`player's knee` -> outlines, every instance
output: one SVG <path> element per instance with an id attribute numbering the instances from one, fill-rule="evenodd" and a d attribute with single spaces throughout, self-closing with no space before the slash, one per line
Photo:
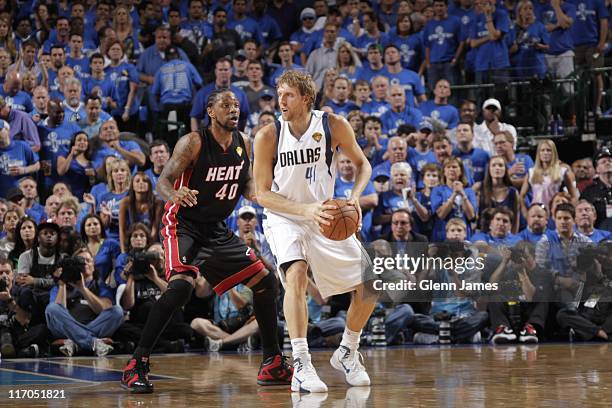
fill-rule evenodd
<path id="1" fill-rule="evenodd" d="M 254 294 L 260 294 L 258 293 L 269 295 L 274 297 L 278 295 L 278 281 L 275 275 L 271 273 L 267 270 L 262 270 L 266 275 L 262 278 L 254 285 L 251 288 Z"/>
<path id="2" fill-rule="evenodd" d="M 171 299 L 173 303 L 178 303 L 180 307 L 184 306 L 189 300 L 191 296 L 193 289 L 193 284 L 189 280 L 181 279 L 174 279 L 169 282 L 167 289 L 165 293 L 166 297 Z"/>
<path id="3" fill-rule="evenodd" d="M 285 269 L 285 277 L 286 285 L 287 289 L 299 290 L 301 291 L 306 289 L 308 282 L 308 269 L 306 263 L 302 261 L 292 263 L 289 268 Z"/>

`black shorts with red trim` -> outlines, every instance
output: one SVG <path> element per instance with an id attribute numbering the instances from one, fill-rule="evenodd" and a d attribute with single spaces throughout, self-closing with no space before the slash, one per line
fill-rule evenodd
<path id="1" fill-rule="evenodd" d="M 161 233 L 163 238 L 166 267 L 166 279 L 169 280 L 174 274 L 188 274 L 195 279 L 200 272 L 210 284 L 218 295 L 245 281 L 264 269 L 262 261 L 258 259 L 254 251 L 245 245 L 243 241 L 227 228 L 224 222 L 212 223 L 197 223 L 177 217 L 176 222 L 164 225 Z"/>

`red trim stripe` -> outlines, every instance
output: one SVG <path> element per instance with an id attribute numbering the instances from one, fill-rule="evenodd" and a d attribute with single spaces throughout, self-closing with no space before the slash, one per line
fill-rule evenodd
<path id="1" fill-rule="evenodd" d="M 225 279 L 213 288 L 217 295 L 220 296 L 225 292 L 238 284 L 243 281 L 253 276 L 258 273 L 265 268 L 263 263 L 261 260 L 257 260 L 257 261 L 248 266 L 240 271 L 232 275 Z"/>
<path id="2" fill-rule="evenodd" d="M 169 281 L 172 269 L 176 272 L 181 272 L 192 271 L 199 275 L 199 269 L 195 266 L 183 264 L 180 259 L 178 240 L 176 234 L 176 230 L 178 223 L 176 216 L 181 206 L 177 204 L 169 202 L 165 204 L 165 212 L 162 220 L 164 227 L 161 232 L 163 238 L 165 258 L 166 280 Z M 194 169 L 186 169 L 180 177 L 175 182 L 173 187 L 177 190 L 183 186 L 188 186 L 189 181 Z"/>

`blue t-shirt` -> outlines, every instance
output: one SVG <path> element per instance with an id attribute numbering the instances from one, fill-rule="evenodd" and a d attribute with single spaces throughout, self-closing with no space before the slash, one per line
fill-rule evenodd
<path id="1" fill-rule="evenodd" d="M 109 77 L 105 75 L 104 79 L 100 80 L 89 76 L 82 81 L 83 91 L 85 95 L 90 95 L 97 91 L 98 95 L 103 98 L 102 103 L 102 108 L 106 110 L 106 97 L 113 97 L 113 90 L 114 84 Z"/>
<path id="2" fill-rule="evenodd" d="M 534 167 L 534 163 L 532 159 L 529 155 L 522 153 L 517 153 L 513 161 L 507 163 L 507 168 L 509 169 L 518 162 L 522 162 L 524 166 L 524 172 L 518 173 L 512 176 L 511 175 L 511 179 L 519 179 L 524 177 L 528 174 L 529 170 Z"/>
<path id="3" fill-rule="evenodd" d="M 407 105 L 411 107 L 415 107 L 414 97 L 425 94 L 425 89 L 420 77 L 416 72 L 404 69 L 396 74 L 389 73 L 386 67 L 385 67 L 383 75 L 387 76 L 389 80 L 390 86 L 399 85 L 405 90 Z"/>
<path id="4" fill-rule="evenodd" d="M 381 38 L 378 38 L 370 36 L 368 32 L 364 30 L 363 34 L 360 35 L 356 40 L 356 44 L 355 48 L 360 51 L 363 52 L 367 52 L 368 47 L 372 44 L 379 44 Z"/>
<path id="5" fill-rule="evenodd" d="M 123 192 L 125 193 L 116 194 L 112 192 L 109 192 L 101 196 L 100 200 L 97 204 L 96 212 L 99 213 L 101 212 L 101 206 L 103 205 L 110 209 L 111 215 L 111 220 L 109 225 L 106 230 L 107 238 L 111 238 L 119 241 L 119 208 L 121 199 L 122 199 L 128 195 L 128 191 Z"/>
<path id="6" fill-rule="evenodd" d="M 412 34 L 406 37 L 398 35 L 396 28 L 392 28 L 382 39 L 383 48 L 391 44 L 395 45 L 399 47 L 402 66 L 407 69 L 417 72 L 425 57 L 425 49 L 421 33 Z"/>
<path id="7" fill-rule="evenodd" d="M 449 3 L 449 14 L 456 17 L 460 19 L 462 28 L 462 39 L 468 39 L 470 34 L 472 22 L 476 19 L 476 15 L 473 8 L 467 9 L 467 10 L 460 7 L 453 7 L 451 8 Z M 470 47 L 467 47 L 467 51 L 465 55 L 464 62 L 464 67 L 466 71 L 473 72 L 474 70 L 475 50 Z"/>
<path id="8" fill-rule="evenodd" d="M 90 194 L 94 197 L 96 204 L 100 202 L 101 197 L 105 194 L 109 192 L 108 188 L 108 184 L 106 182 L 102 182 L 95 185 L 91 188 Z"/>
<path id="9" fill-rule="evenodd" d="M 503 37 L 496 41 L 489 41 L 481 45 L 475 49 L 475 71 L 485 71 L 494 69 L 505 68 L 509 66 L 509 57 L 507 45 Z M 483 13 L 476 15 L 476 20 L 472 22 L 470 34 L 470 39 L 479 39 L 489 37 L 489 32 L 486 25 L 486 15 Z M 495 28 L 503 34 L 507 34 L 510 30 L 510 20 L 506 11 L 497 6 L 493 18 Z"/>
<path id="10" fill-rule="evenodd" d="M 155 174 L 154 170 L 153 172 L 153 167 L 150 168 L 146 170 L 145 171 L 145 172 L 151 181 L 153 190 L 155 192 L 158 180 L 158 179 L 161 174 Z"/>
<path id="11" fill-rule="evenodd" d="M 452 153 L 454 157 L 459 157 L 462 161 L 467 174 L 468 170 L 472 174 L 474 182 L 483 182 L 485 171 L 489 161 L 489 154 L 485 151 L 478 148 L 474 148 L 469 152 L 467 153 L 455 148 Z"/>
<path id="12" fill-rule="evenodd" d="M 451 104 L 441 105 L 436 104 L 433 100 L 429 100 L 421 103 L 418 107 L 424 117 L 433 119 L 441 123 L 446 129 L 454 129 L 458 125 L 460 117 L 459 116 L 459 112 L 457 108 Z"/>
<path id="13" fill-rule="evenodd" d="M 89 59 L 85 56 L 79 59 L 74 58 L 67 54 L 66 59 L 66 65 L 72 67 L 75 72 L 79 75 L 90 72 Z"/>
<path id="14" fill-rule="evenodd" d="M 435 154 L 430 150 L 424 153 L 420 153 L 419 151 L 414 148 L 409 148 L 408 153 L 407 160 L 411 167 L 413 171 L 413 178 L 417 183 L 417 188 L 421 190 L 424 186 L 421 171 L 424 166 L 429 163 L 438 163 Z"/>
<path id="15" fill-rule="evenodd" d="M 26 215 L 34 219 L 37 224 L 38 224 L 43 221 L 43 220 L 46 219 L 45 207 L 38 203 L 34 203 L 33 206 L 25 211 Z"/>
<path id="16" fill-rule="evenodd" d="M 283 36 L 281 29 L 277 21 L 273 18 L 267 14 L 263 14 L 260 18 L 254 15 L 250 17 L 256 22 L 262 37 L 262 45 L 265 47 L 274 42 L 275 41 L 280 40 Z"/>
<path id="17" fill-rule="evenodd" d="M 348 100 L 341 104 L 338 103 L 333 100 L 329 100 L 325 102 L 325 106 L 332 108 L 333 112 L 346 118 L 349 112 L 356 110 L 361 110 L 353 101 Z"/>
<path id="18" fill-rule="evenodd" d="M 233 19 L 229 20 L 226 26 L 228 29 L 232 29 L 236 31 L 239 35 L 242 41 L 250 39 L 256 40 L 258 44 L 263 44 L 264 40 L 259 26 L 255 20 L 249 17 L 244 16 L 240 21 Z"/>
<path id="19" fill-rule="evenodd" d="M 396 112 L 392 110 L 389 110 L 383 114 L 380 118 L 383 124 L 383 133 L 391 137 L 396 135 L 398 127 L 403 124 L 409 124 L 417 128 L 422 119 L 422 113 L 417 109 L 407 106 L 402 112 Z"/>
<path id="20" fill-rule="evenodd" d="M 115 67 L 109 66 L 105 69 L 105 74 L 109 79 L 113 85 L 113 100 L 117 103 L 117 107 L 110 112 L 112 116 L 119 116 L 123 114 L 130 90 L 130 81 L 139 85 L 139 74 L 134 65 L 129 63 L 124 62 Z M 134 115 L 138 110 L 140 104 L 133 102 L 130 107 L 129 115 Z"/>
<path id="21" fill-rule="evenodd" d="M 572 28 L 572 35 L 574 42 L 574 46 L 586 45 L 589 46 L 595 46 L 599 41 L 599 21 L 609 18 L 609 13 L 605 5 L 605 0 L 567 0 L 570 3 L 576 6 L 576 16 Z"/>
<path id="22" fill-rule="evenodd" d="M 512 246 L 523 240 L 519 235 L 509 234 L 502 238 L 497 238 L 493 237 L 488 233 L 479 232 L 472 235 L 470 242 L 484 241 L 488 244 L 494 247 L 500 246 L 500 245 L 513 247 Z"/>
<path id="23" fill-rule="evenodd" d="M 69 154 L 71 140 L 74 134 L 80 131 L 80 127 L 73 123 L 64 123 L 59 126 L 54 128 L 48 127 L 48 120 L 44 120 L 38 128 L 41 144 L 40 157 L 44 164 L 51 167 L 51 174 L 44 176 L 44 185 L 48 187 L 52 186 L 55 182 L 62 181 L 68 181 L 66 176 L 60 177 L 57 173 L 57 158 L 60 154 L 65 157 Z"/>
<path id="24" fill-rule="evenodd" d="M 590 234 L 583 234 L 585 235 L 589 238 L 595 243 L 601 243 L 599 242 L 610 240 L 612 234 L 608 231 L 597 229 L 593 229 L 592 233 Z"/>
<path id="25" fill-rule="evenodd" d="M 528 241 L 534 244 L 538 244 L 537 243 L 541 238 L 544 234 L 545 233 L 537 234 L 533 232 L 528 228 L 525 228 L 517 234 L 523 241 Z"/>
<path id="26" fill-rule="evenodd" d="M 335 181 L 334 198 L 349 199 L 352 193 L 354 182 L 343 181 L 342 178 L 338 176 Z M 364 242 L 370 242 L 373 238 L 371 235 L 373 210 L 368 211 L 362 211 L 362 223 L 361 236 Z M 373 194 L 377 194 L 371 181 L 369 181 L 364 190 L 361 196 L 367 196 Z"/>
<path id="27" fill-rule="evenodd" d="M 77 158 L 73 158 L 70 163 L 69 169 L 64 175 L 73 195 L 80 200 L 82 200 L 82 197 L 85 192 L 89 191 L 90 187 L 90 183 L 89 178 L 85 173 L 88 168 L 93 169 L 91 162 L 88 166 L 84 166 L 75 159 Z M 68 155 L 60 154 L 59 156 L 66 158 Z"/>
<path id="28" fill-rule="evenodd" d="M 549 48 L 546 52 L 551 55 L 558 55 L 568 51 L 573 50 L 574 46 L 571 27 L 567 29 L 564 29 L 557 27 L 550 33 Z M 540 8 L 536 10 L 538 20 L 545 25 L 550 24 L 557 25 L 557 19 L 556 14 L 548 1 L 544 6 L 540 4 Z M 576 9 L 574 5 L 565 1 L 561 5 L 562 12 L 575 21 L 576 19 Z"/>
<path id="29" fill-rule="evenodd" d="M 144 50 L 144 51 L 140 56 L 136 67 L 138 72 L 155 77 L 153 76 L 158 72 L 160 67 L 166 63 L 165 56 L 158 50 L 155 44 Z M 148 101 L 149 105 L 153 111 L 160 111 L 161 109 L 156 99 L 153 94 L 149 92 L 148 95 Z M 179 54 L 179 58 L 184 61 L 189 61 L 189 59 L 185 53 L 181 48 L 177 48 Z"/>
<path id="30" fill-rule="evenodd" d="M 195 93 L 196 87 L 202 86 L 202 79 L 196 69 L 191 63 L 183 61 L 179 59 L 175 59 L 163 65 L 157 73 L 156 73 L 151 91 L 155 94 L 160 94 L 161 105 L 182 104 L 191 102 Z"/>
<path id="31" fill-rule="evenodd" d="M 379 196 L 379 201 L 378 205 L 374 210 L 373 218 L 383 215 L 390 215 L 395 211 L 401 208 L 405 208 L 412 213 L 414 210 L 412 203 L 404 200 L 401 194 L 397 194 L 392 190 L 381 193 Z M 377 226 L 374 230 L 376 237 L 384 236 L 391 231 L 391 226 L 390 222 L 381 226 Z"/>
<path id="32" fill-rule="evenodd" d="M 449 16 L 445 19 L 441 20 L 432 20 L 427 23 L 423 32 L 425 47 L 430 49 L 430 63 L 442 63 L 449 62 L 453 59 L 458 48 L 463 39 L 461 21 L 457 18 L 453 16 Z"/>
<path id="33" fill-rule="evenodd" d="M 433 218 L 431 204 L 431 195 L 428 196 L 423 193 L 423 190 L 416 193 L 416 197 L 420 204 L 427 209 L 431 216 L 427 222 L 423 222 L 419 216 L 415 214 L 414 217 L 414 226 L 413 230 L 430 238 L 432 234 L 433 228 Z"/>
<path id="34" fill-rule="evenodd" d="M 515 39 L 518 46 L 518 51 L 513 55 L 512 59 L 514 67 L 519 68 L 517 73 L 519 78 L 531 78 L 535 76 L 542 79 L 546 73 L 547 69 L 545 58 L 545 53 L 541 50 L 534 49 L 534 44 L 549 44 L 550 38 L 549 34 L 543 24 L 538 22 L 534 22 Z"/>
<path id="35" fill-rule="evenodd" d="M 463 209 L 456 200 L 453 204 L 452 208 L 448 215 L 443 219 L 439 218 L 436 213 L 439 208 L 452 197 L 452 189 L 445 185 L 434 187 L 431 196 L 432 213 L 434 214 L 434 227 L 432 235 L 432 241 L 437 242 L 443 242 L 446 238 L 445 226 L 449 219 L 457 217 L 465 221 L 467 226 L 467 233 L 468 239 L 471 235 L 471 223 L 464 214 Z M 478 206 L 475 193 L 471 188 L 467 187 L 464 191 L 476 214 L 478 214 Z"/>
<path id="36" fill-rule="evenodd" d="M 105 280 L 113 271 L 113 265 L 115 261 L 121 253 L 119 242 L 116 239 L 106 238 L 98 250 L 94 261 L 96 270 L 98 271 L 101 280 Z"/>
<path id="37" fill-rule="evenodd" d="M 356 76 L 357 80 L 364 80 L 370 82 L 375 77 L 381 75 L 386 76 L 384 67 L 378 70 L 373 70 L 368 63 L 366 63 L 356 71 Z"/>
<path id="38" fill-rule="evenodd" d="M 114 156 L 120 159 L 124 159 L 121 153 L 107 145 L 105 145 L 96 151 L 92 158 L 92 163 L 94 168 L 97 169 L 101 167 L 104 163 L 104 158 L 107 156 Z M 124 149 L 131 152 L 135 151 L 142 152 L 139 144 L 133 141 L 125 140 L 120 140 L 119 145 Z M 134 166 L 133 171 L 136 166 Z"/>
<path id="39" fill-rule="evenodd" d="M 390 105 L 385 101 L 380 101 L 372 100 L 366 103 L 361 107 L 361 111 L 369 115 L 380 117 L 385 113 L 390 110 Z"/>
<path id="40" fill-rule="evenodd" d="M 15 96 L 10 96 L 6 94 L 3 87 L 0 87 L 0 95 L 4 97 L 6 104 L 13 109 L 23 111 L 29 113 L 34 109 L 31 98 L 29 94 L 23 91 L 18 91 Z"/>
<path id="41" fill-rule="evenodd" d="M 19 176 L 11 176 L 9 172 L 10 165 L 22 167 L 28 166 L 36 163 L 38 159 L 35 153 L 33 153 L 30 147 L 26 142 L 18 140 L 13 140 L 7 148 L 0 148 L 0 197 L 6 197 L 9 189 L 18 187 L 18 182 L 21 177 Z"/>

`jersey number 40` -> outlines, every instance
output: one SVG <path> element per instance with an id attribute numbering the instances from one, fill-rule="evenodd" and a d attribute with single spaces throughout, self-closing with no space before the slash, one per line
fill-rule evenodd
<path id="1" fill-rule="evenodd" d="M 238 183 L 231 184 L 231 186 L 229 186 L 229 193 L 228 190 L 228 183 L 225 183 L 219 190 L 215 195 L 216 198 L 220 200 L 226 200 L 224 199 L 230 200 L 234 199 L 236 197 L 238 188 Z"/>

